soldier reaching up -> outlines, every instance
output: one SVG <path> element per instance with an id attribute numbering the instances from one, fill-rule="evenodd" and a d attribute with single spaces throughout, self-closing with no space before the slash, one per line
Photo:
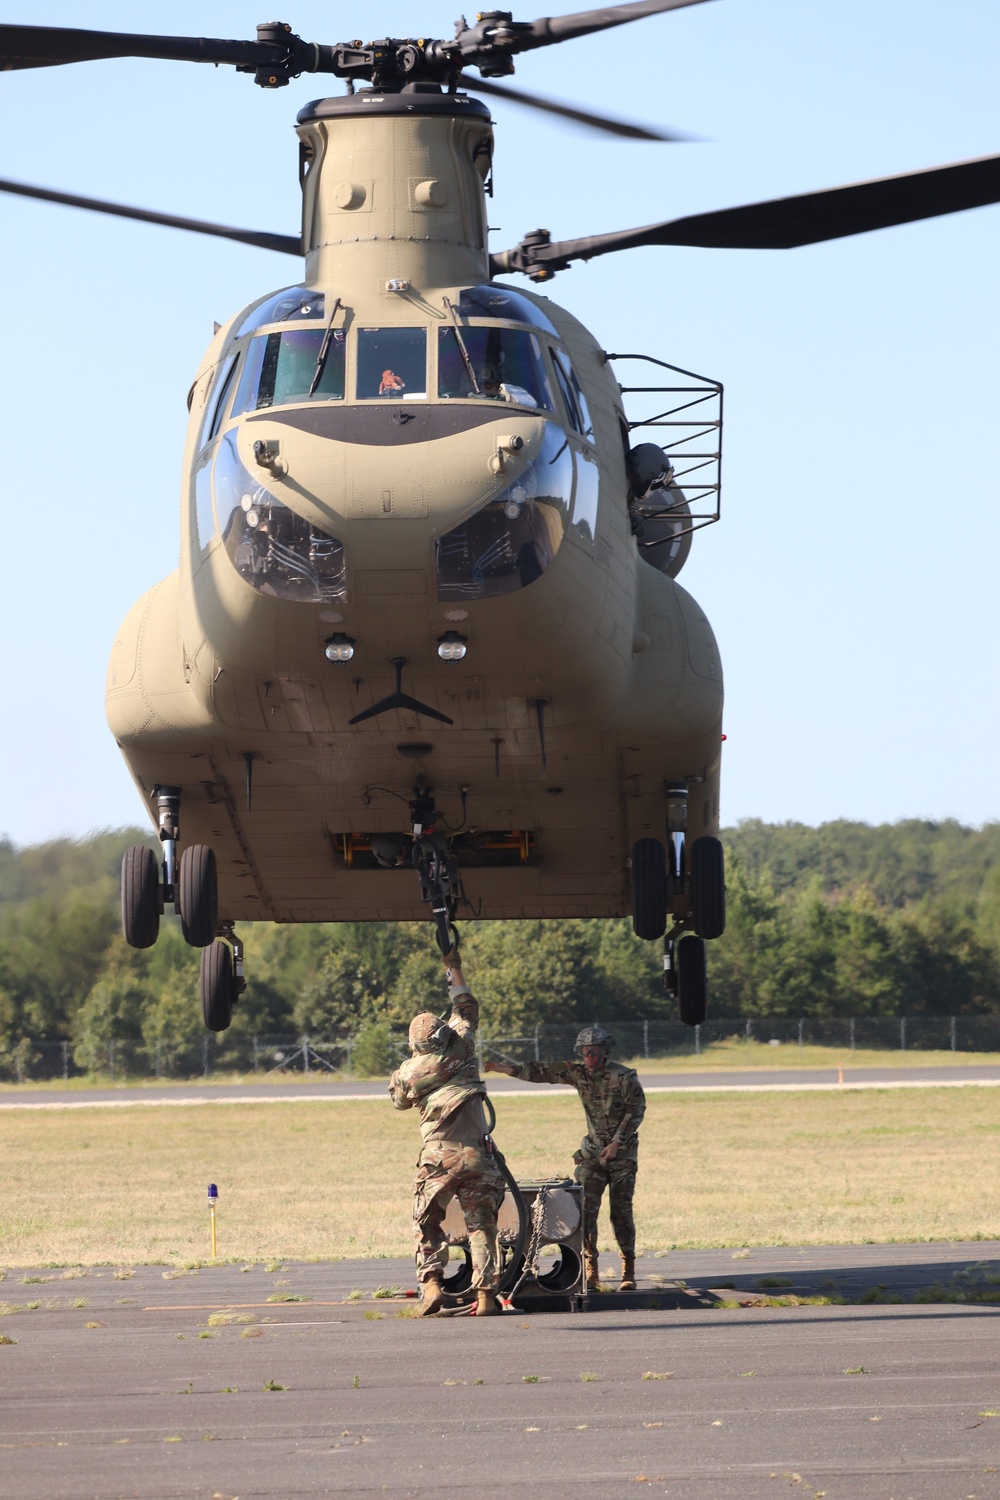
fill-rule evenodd
<path id="1" fill-rule="evenodd" d="M 637 1130 L 645 1112 L 645 1095 L 634 1070 L 607 1060 L 615 1039 L 603 1027 L 594 1026 L 581 1029 L 574 1047 L 581 1055 L 581 1062 L 541 1063 L 486 1062 L 485 1071 L 499 1072 L 534 1083 L 569 1084 L 577 1089 L 584 1107 L 588 1131 L 574 1156 L 576 1181 L 583 1187 L 583 1216 L 586 1283 L 589 1290 L 598 1290 L 598 1214 L 606 1185 L 609 1189 L 612 1227 L 621 1252 L 622 1270 L 620 1290 L 635 1290 L 635 1235 L 633 1199 L 637 1166 Z"/>
<path id="2" fill-rule="evenodd" d="M 456 1196 L 463 1212 L 469 1237 L 478 1315 L 492 1315 L 501 1311 L 496 1295 L 500 1272 L 497 1236 L 497 1214 L 506 1186 L 492 1153 L 483 1106 L 486 1088 L 479 1076 L 475 1047 L 479 1007 L 460 970 L 457 950 L 444 957 L 450 980 L 451 1015 L 446 1021 L 429 1011 L 418 1014 L 408 1031 L 412 1054 L 392 1075 L 388 1090 L 397 1110 L 418 1106 L 423 1142 L 416 1169 L 413 1210 L 417 1271 L 422 1293 L 419 1316 L 437 1315 L 444 1303 L 443 1276 L 450 1252 L 442 1226 L 450 1200 Z"/>

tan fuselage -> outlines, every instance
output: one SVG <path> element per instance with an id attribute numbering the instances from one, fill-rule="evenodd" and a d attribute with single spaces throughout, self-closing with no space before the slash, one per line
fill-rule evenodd
<path id="1" fill-rule="evenodd" d="M 289 921 L 424 917 L 414 872 L 350 867 L 343 835 L 407 832 L 406 798 L 419 774 L 428 778 L 449 821 L 459 822 L 459 789 L 466 786 L 469 827 L 531 832 L 534 854 L 526 863 L 465 871 L 466 892 L 486 917 L 611 916 L 629 911 L 628 853 L 637 837 L 666 837 L 664 784 L 688 781 L 690 836 L 717 831 L 722 685 L 718 654 L 707 619 L 686 591 L 638 556 L 629 520 L 620 390 L 596 341 L 573 317 L 544 298 L 518 290 L 507 311 L 530 303 L 538 312 L 532 329 L 553 395 L 550 408 L 475 392 L 443 397 L 438 349 L 455 352 L 487 325 L 525 334 L 523 317 L 457 316 L 461 290 L 489 284 L 483 177 L 489 165 L 490 128 L 481 106 L 431 107 L 416 94 L 413 107 L 324 100 L 299 120 L 310 161 L 304 184 L 305 288 L 323 294 L 321 315 L 295 325 L 318 336 L 333 320 L 345 394 L 307 397 L 229 415 L 251 343 L 288 325 L 265 323 L 240 334 L 245 312 L 218 331 L 194 383 L 182 489 L 179 569 L 141 598 L 120 628 L 108 667 L 107 718 L 147 805 L 156 783 L 182 787 L 182 841 L 212 845 L 219 861 L 221 917 Z M 228 459 L 316 536 L 342 544 L 343 573 L 322 598 L 284 597 L 239 568 L 235 529 L 250 522 L 222 513 L 219 483 L 209 535 L 206 467 L 226 442 Z M 561 447 L 563 473 L 572 457 L 575 494 L 547 507 L 547 566 L 488 595 L 477 571 L 460 587 L 442 585 L 441 538 L 452 537 L 542 463 Z M 360 385 L 362 330 L 426 330 L 426 392 L 367 394 Z M 453 720 L 450 726 L 397 708 L 350 728 L 348 720 L 394 689 L 393 657 L 404 658 L 403 690 Z M 575 431 L 551 364 L 558 349 L 567 355 L 589 405 L 593 435 Z M 214 436 L 207 438 L 206 421 L 232 354 L 241 357 Z M 465 660 L 442 662 L 436 644 L 450 629 L 468 640 Z M 332 665 L 323 645 L 335 632 L 355 642 L 353 660 Z M 598 475 L 596 519 L 584 520 L 583 475 Z M 548 751 L 543 768 L 538 702 Z"/>

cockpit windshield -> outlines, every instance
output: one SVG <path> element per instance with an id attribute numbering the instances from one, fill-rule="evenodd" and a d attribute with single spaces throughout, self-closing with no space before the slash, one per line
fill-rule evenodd
<path id="1" fill-rule="evenodd" d="M 529 299 L 517 291 L 504 286 L 492 284 L 460 290 L 458 312 L 462 318 L 487 318 L 525 323 L 558 338 L 558 333 L 545 312 Z"/>
<path id="2" fill-rule="evenodd" d="M 266 298 L 250 310 L 233 333 L 233 337 L 237 338 L 269 324 L 322 319 L 325 314 L 325 298 L 322 292 L 302 285 L 283 289 Z"/>
<path id="3" fill-rule="evenodd" d="M 322 327 L 284 332 L 274 332 L 251 340 L 232 414 L 310 400 L 343 400 L 345 392 L 345 333 L 336 329 L 326 344 L 325 359 L 320 363 L 327 332 Z"/>
<path id="4" fill-rule="evenodd" d="M 424 328 L 398 327 L 394 328 L 363 328 L 359 330 L 357 352 L 357 399 L 362 400 L 381 398 L 393 400 L 424 399 L 427 393 L 426 350 L 426 332 Z"/>
<path id="5" fill-rule="evenodd" d="M 438 393 L 441 398 L 479 398 L 510 402 L 522 406 L 552 410 L 554 405 L 537 338 L 532 333 L 495 326 L 466 325 L 459 330 L 453 327 L 440 327 L 438 346 Z"/>

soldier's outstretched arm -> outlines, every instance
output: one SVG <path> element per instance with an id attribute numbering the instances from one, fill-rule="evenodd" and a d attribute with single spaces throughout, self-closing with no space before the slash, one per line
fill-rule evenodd
<path id="1" fill-rule="evenodd" d="M 484 1071 L 492 1071 L 504 1073 L 512 1077 L 535 1083 L 564 1084 L 575 1085 L 575 1072 L 578 1065 L 571 1062 L 545 1063 L 541 1062 L 515 1063 L 505 1060 L 501 1062 L 487 1061 L 484 1065 Z"/>

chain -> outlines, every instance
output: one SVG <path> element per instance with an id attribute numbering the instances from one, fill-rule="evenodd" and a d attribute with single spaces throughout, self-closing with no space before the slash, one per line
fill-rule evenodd
<path id="1" fill-rule="evenodd" d="M 546 1204 L 550 1189 L 540 1186 L 536 1191 L 535 1201 L 532 1208 L 530 1237 L 525 1252 L 523 1268 L 520 1277 L 507 1298 L 511 1303 L 522 1285 L 529 1279 L 538 1279 L 538 1259 L 543 1239 Z"/>

